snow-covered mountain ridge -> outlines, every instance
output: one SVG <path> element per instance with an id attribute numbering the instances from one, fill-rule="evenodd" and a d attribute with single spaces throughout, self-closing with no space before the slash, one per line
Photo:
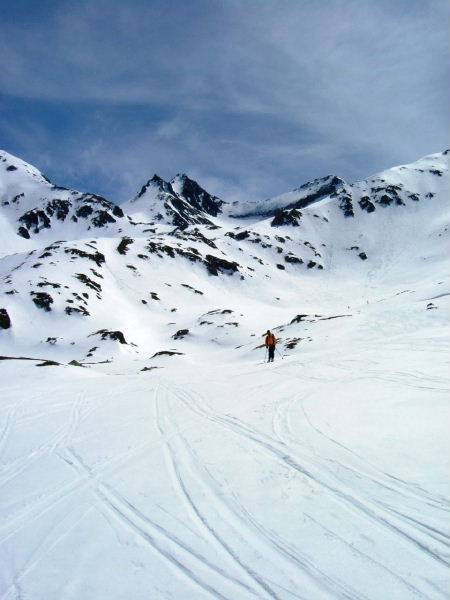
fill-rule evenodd
<path id="1" fill-rule="evenodd" d="M 55 186 L 35 168 L 3 152 L 0 156 L 0 217 L 4 255 L 0 263 L 2 278 L 2 307 L 10 326 L 2 332 L 2 354 L 16 353 L 15 346 L 29 353 L 54 357 L 64 348 L 72 360 L 84 360 L 96 330 L 122 331 L 124 339 L 134 342 L 133 353 L 138 355 L 160 350 L 164 346 L 183 346 L 171 340 L 178 330 L 186 330 L 204 344 L 233 344 L 241 339 L 234 331 L 243 326 L 250 335 L 257 325 L 239 306 L 251 304 L 251 298 L 266 307 L 271 325 L 280 325 L 295 314 L 281 315 L 286 296 L 304 298 L 305 288 L 326 285 L 335 277 L 348 278 L 359 286 L 385 265 L 398 268 L 422 267 L 424 248 L 431 248 L 437 260 L 443 259 L 447 233 L 448 151 L 426 157 L 415 163 L 394 168 L 350 185 L 335 176 L 320 179 L 253 207 L 243 206 L 239 218 L 237 208 L 210 194 L 183 174 L 168 182 L 154 175 L 135 197 L 120 207 L 101 197 Z M 218 298 L 230 297 L 233 312 L 242 311 L 242 318 L 230 318 L 230 324 L 218 324 L 203 314 L 218 307 Z M 115 352 L 107 350 L 109 360 Z"/>

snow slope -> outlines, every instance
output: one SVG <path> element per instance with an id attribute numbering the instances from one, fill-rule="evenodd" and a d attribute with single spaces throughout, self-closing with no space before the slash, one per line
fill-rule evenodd
<path id="1" fill-rule="evenodd" d="M 444 598 L 448 587 L 449 540 L 448 327 L 448 151 L 380 173 L 350 185 L 335 177 L 312 183 L 256 207 L 231 207 L 183 175 L 167 183 L 155 177 L 114 216 L 114 205 L 95 204 L 116 220 L 97 228 L 90 217 L 73 222 L 74 204 L 63 220 L 48 214 L 48 201 L 37 203 L 38 194 L 55 192 L 37 170 L 8 155 L 6 159 L 20 171 L 5 171 L 0 178 L 0 225 L 7 244 L 0 260 L 0 369 L 0 599 L 242 598 L 392 600 Z M 17 234 L 21 214 L 38 206 L 49 218 L 48 227 L 31 227 L 29 239 Z M 275 364 L 265 365 L 261 334 L 270 326 L 280 340 Z M 22 177 L 24 194 L 20 211 L 10 204 L 22 187 L 9 176 Z"/>
<path id="2" fill-rule="evenodd" d="M 29 247 L 42 246 L 44 240 L 55 239 L 55 235 L 65 235 L 71 240 L 85 234 L 92 229 L 111 228 L 111 224 L 123 221 L 123 211 L 117 205 L 95 194 L 83 193 L 53 184 L 36 168 L 6 152 L 0 150 L 0 203 L 3 247 L 2 253 L 27 247 L 20 238 L 29 239 L 40 233 L 40 244 L 29 244 Z M 112 228 L 116 235 L 120 232 L 120 228 L 116 226 Z M 17 235 L 11 235 L 14 228 Z"/>

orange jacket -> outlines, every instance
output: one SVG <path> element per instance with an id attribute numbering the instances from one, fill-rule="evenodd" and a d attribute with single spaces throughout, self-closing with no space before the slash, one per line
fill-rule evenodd
<path id="1" fill-rule="evenodd" d="M 266 335 L 265 342 L 266 347 L 275 347 L 277 340 L 273 333 L 269 333 L 271 334 Z"/>

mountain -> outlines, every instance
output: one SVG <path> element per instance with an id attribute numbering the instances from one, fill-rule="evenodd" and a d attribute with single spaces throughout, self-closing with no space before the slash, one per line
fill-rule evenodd
<path id="1" fill-rule="evenodd" d="M 449 150 L 349 183 L 334 175 L 311 181 L 290 192 L 256 203 L 231 204 L 213 195 L 183 173 L 166 182 L 155 174 L 135 197 L 119 206 L 105 198 L 52 185 L 37 169 L 4 152 L 0 152 L 0 454 L 2 498 L 0 502 L 1 598 L 173 598 L 292 599 L 438 599 L 445 595 L 448 566 L 448 415 L 449 183 Z M 264 334 L 269 327 L 279 340 L 274 364 L 264 364 Z"/>
<path id="2" fill-rule="evenodd" d="M 275 216 L 281 210 L 300 209 L 329 196 L 345 186 L 345 181 L 338 177 L 330 175 L 326 177 L 313 180 L 289 192 L 258 202 L 252 202 L 242 203 L 235 212 L 235 216 L 240 217 L 250 216 L 263 217 Z"/>
<path id="3" fill-rule="evenodd" d="M 239 327 L 251 334 L 257 324 L 249 313 L 235 318 L 219 332 L 203 314 L 222 302 L 215 299 L 220 288 L 236 314 L 242 302 L 266 307 L 276 324 L 283 322 L 279 289 L 289 298 L 304 297 L 304 286 L 328 288 L 336 278 L 348 278 L 355 298 L 375 274 L 415 269 L 418 274 L 445 255 L 448 181 L 448 151 L 371 176 L 351 185 L 334 176 L 310 182 L 293 191 L 270 199 L 238 217 L 230 205 L 210 194 L 185 175 L 178 175 L 169 183 L 154 175 L 134 198 L 120 207 L 101 197 L 55 186 L 33 167 L 5 153 L 1 153 L 0 206 L 6 242 L 13 248 L 15 239 L 21 242 L 20 251 L 2 258 L 3 306 L 12 323 L 4 354 L 11 352 L 11 343 L 24 347 L 50 343 L 49 354 L 54 357 L 64 348 L 71 360 L 81 361 L 95 331 L 114 330 L 136 343 L 133 354 L 155 351 L 179 329 L 187 329 L 206 345 L 214 341 L 238 340 L 235 330 Z M 174 323 L 168 328 L 160 323 L 166 313 Z"/>
<path id="4" fill-rule="evenodd" d="M 109 228 L 114 224 L 113 230 L 117 234 L 124 219 L 123 211 L 119 206 L 95 194 L 83 193 L 53 184 L 38 169 L 3 151 L 0 151 L 0 201 L 1 217 L 8 231 L 14 230 L 21 238 L 30 239 L 39 233 L 49 240 L 57 236 L 72 239 L 81 235 L 86 235 L 87 231 Z"/>
<path id="5" fill-rule="evenodd" d="M 191 179 L 185 174 L 178 174 L 171 182 L 172 189 L 182 198 L 188 202 L 191 206 L 212 216 L 217 217 L 223 210 L 225 202 L 219 198 L 210 194 L 205 190 L 195 181 Z"/>
<path id="6" fill-rule="evenodd" d="M 208 216 L 217 216 L 221 211 L 221 207 L 224 203 L 218 198 L 209 194 L 195 182 L 191 180 L 185 175 L 178 175 L 170 182 L 165 181 L 155 174 L 142 188 L 136 197 L 123 205 L 124 210 L 130 214 L 134 219 L 150 221 L 150 224 L 160 223 L 172 225 L 183 230 L 192 225 L 206 225 L 210 227 L 215 227 Z"/>

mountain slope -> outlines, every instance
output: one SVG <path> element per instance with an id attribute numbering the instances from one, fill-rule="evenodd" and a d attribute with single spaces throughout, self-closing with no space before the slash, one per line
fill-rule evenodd
<path id="1" fill-rule="evenodd" d="M 199 224 L 213 226 L 207 215 L 219 212 L 220 204 L 215 204 L 213 200 L 209 201 L 205 198 L 206 193 L 197 185 L 189 184 L 187 179 L 174 179 L 173 183 L 181 193 L 176 192 L 170 183 L 163 180 L 155 174 L 142 188 L 136 197 L 123 205 L 124 210 L 133 216 L 133 220 L 140 220 L 172 225 L 184 230 L 191 225 Z"/>
<path id="2" fill-rule="evenodd" d="M 12 324 L 8 347 L 12 339 L 23 348 L 43 344 L 47 338 L 59 340 L 48 350 L 55 355 L 65 346 L 72 359 L 81 360 L 91 333 L 102 329 L 123 331 L 125 339 L 143 340 L 132 352 L 158 351 L 164 340 L 174 345 L 170 338 L 179 329 L 193 328 L 207 308 L 216 310 L 226 298 L 231 310 L 243 315 L 224 329 L 244 328 L 247 335 L 255 330 L 254 307 L 258 305 L 271 324 L 278 325 L 302 311 L 290 308 L 298 298 L 306 305 L 315 289 L 331 290 L 338 280 L 347 279 L 347 290 L 340 304 L 350 304 L 376 282 L 388 286 L 401 286 L 401 281 L 426 274 L 429 269 L 446 270 L 445 254 L 448 232 L 448 153 L 433 155 L 410 165 L 398 167 L 353 184 L 333 184 L 333 193 L 300 208 L 292 208 L 292 198 L 267 216 L 230 217 L 221 213 L 223 203 L 183 176 L 173 179 L 174 186 L 154 176 L 135 199 L 119 208 L 94 196 L 92 213 L 74 223 L 69 213 L 92 207 L 88 195 L 65 190 L 72 197 L 66 217 L 59 219 L 57 210 L 48 217 L 48 227 L 31 229 L 30 251 L 2 259 L 3 304 Z M 24 215 L 39 212 L 31 207 L 43 189 L 48 196 L 39 202 L 44 215 L 54 200 L 47 197 L 56 192 L 37 170 L 17 163 L 17 172 L 2 175 L 1 215 L 8 223 L 19 224 Z M 216 338 L 216 332 L 204 325 L 197 332 L 206 345 Z M 113 220 L 101 228 L 93 211 Z M 181 283 L 203 293 L 180 293 Z M 159 323 L 165 318 L 174 323 L 168 330 Z M 107 231 L 107 237 L 90 237 L 97 231 Z M 17 203 L 7 199 L 22 194 Z M 24 192 L 20 192 L 19 182 L 25 181 Z"/>
<path id="3" fill-rule="evenodd" d="M 137 197 L 121 206 L 123 217 L 116 217 L 112 203 L 103 208 L 117 220 L 97 228 L 90 217 L 73 222 L 74 202 L 65 220 L 47 214 L 56 192 L 37 170 L 15 159 L 20 180 L 8 179 L 15 171 L 0 172 L 0 226 L 10 247 L 0 257 L 0 597 L 9 600 L 22 598 L 205 599 L 411 600 L 440 600 L 447 591 L 449 555 L 448 500 L 449 449 L 448 364 L 449 259 L 448 150 L 349 184 L 335 177 L 312 183 L 241 213 L 181 175 L 168 182 L 153 177 Z M 31 228 L 29 240 L 18 234 L 19 217 L 40 205 L 51 226 Z M 274 364 L 264 364 L 264 333 L 270 326 L 279 340 Z M 10 202 L 23 188 L 20 209 Z"/>
<path id="4" fill-rule="evenodd" d="M 15 229 L 19 236 L 28 239 L 40 233 L 48 240 L 66 236 L 70 239 L 86 234 L 91 229 L 111 228 L 111 224 L 115 224 L 114 231 L 117 235 L 119 228 L 117 224 L 123 222 L 124 215 L 122 209 L 113 203 L 95 194 L 82 193 L 53 184 L 35 168 L 5 152 L 0 150 L 0 206 L 2 220 L 7 223 L 8 230 Z M 12 237 L 9 233 L 8 240 L 12 244 Z"/>

